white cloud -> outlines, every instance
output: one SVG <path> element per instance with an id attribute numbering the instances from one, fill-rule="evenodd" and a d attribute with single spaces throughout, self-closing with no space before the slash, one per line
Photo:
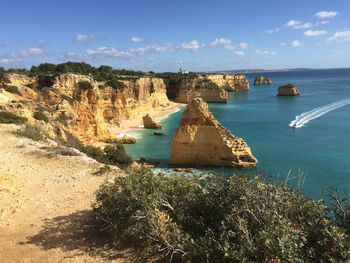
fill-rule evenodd
<path id="1" fill-rule="evenodd" d="M 9 64 L 15 62 L 15 60 L 14 59 L 6 58 L 2 58 L 4 59 L 0 59 L 0 64 Z"/>
<path id="2" fill-rule="evenodd" d="M 245 52 L 241 51 L 236 51 L 235 54 L 237 56 L 244 56 L 245 54 Z"/>
<path id="3" fill-rule="evenodd" d="M 280 31 L 280 28 L 278 27 L 276 28 L 267 30 L 266 33 L 270 35 L 276 33 Z"/>
<path id="4" fill-rule="evenodd" d="M 44 50 L 43 50 L 39 48 L 29 48 L 29 49 L 17 52 L 14 52 L 10 54 L 10 57 L 13 58 L 20 58 L 33 57 L 37 57 L 44 56 L 45 54 Z"/>
<path id="5" fill-rule="evenodd" d="M 143 42 L 143 39 L 138 37 L 133 37 L 132 36 L 131 41 L 135 43 Z"/>
<path id="6" fill-rule="evenodd" d="M 101 47 L 100 48 L 94 49 L 88 49 L 87 48 L 86 53 L 89 57 L 96 58 L 131 58 L 132 56 L 132 54 L 128 52 L 123 51 L 119 51 L 119 50 L 115 48 Z"/>
<path id="7" fill-rule="evenodd" d="M 198 51 L 200 48 L 205 46 L 204 44 L 197 41 L 198 40 L 194 40 L 190 42 L 186 42 L 182 43 L 178 49 L 179 50 L 183 50 L 187 51 L 194 52 Z"/>
<path id="8" fill-rule="evenodd" d="M 350 42 L 350 30 L 346 31 L 342 31 L 336 32 L 333 36 L 329 38 L 329 40 L 333 40 L 339 42 L 345 41 Z"/>
<path id="9" fill-rule="evenodd" d="M 162 46 L 156 45 L 154 45 L 145 47 L 141 47 L 136 49 L 131 49 L 130 52 L 134 54 L 142 55 L 148 53 L 163 53 L 167 52 L 172 51 L 172 45 L 169 43 Z"/>
<path id="10" fill-rule="evenodd" d="M 229 45 L 233 42 L 231 40 L 223 38 L 217 38 L 212 42 L 209 44 L 212 46 L 223 45 L 226 46 L 224 45 Z"/>
<path id="11" fill-rule="evenodd" d="M 305 22 L 307 23 L 297 25 L 292 27 L 295 29 L 307 29 L 313 27 L 313 24 L 309 22 Z"/>
<path id="12" fill-rule="evenodd" d="M 259 56 L 272 56 L 277 54 L 277 53 L 273 51 L 269 51 L 263 50 L 264 51 L 260 50 L 255 50 L 255 54 Z"/>
<path id="13" fill-rule="evenodd" d="M 312 31 L 314 30 L 309 30 L 307 31 L 306 32 L 305 30 L 304 35 L 310 37 L 315 37 L 325 35 L 327 34 L 327 31 L 322 30 L 318 30 Z"/>
<path id="14" fill-rule="evenodd" d="M 339 13 L 336 11 L 322 11 L 318 12 L 314 15 L 322 19 L 327 18 L 332 18 L 338 15 Z"/>
<path id="15" fill-rule="evenodd" d="M 321 21 L 320 24 L 322 25 L 329 24 L 329 21 Z"/>
<path id="16" fill-rule="evenodd" d="M 225 45 L 225 49 L 228 50 L 232 50 L 236 49 L 236 46 L 235 46 L 231 44 L 227 45 Z"/>
<path id="17" fill-rule="evenodd" d="M 295 40 L 289 43 L 281 43 L 281 46 L 284 47 L 288 46 L 293 47 L 299 47 L 303 45 L 303 44 L 302 42 L 298 40 Z"/>
<path id="18" fill-rule="evenodd" d="M 301 22 L 297 20 L 289 20 L 286 24 L 285 22 L 285 26 L 288 27 L 293 27 L 297 26 L 301 24 Z"/>
<path id="19" fill-rule="evenodd" d="M 248 43 L 242 42 L 239 44 L 239 48 L 244 49 L 248 48 L 249 44 L 248 46 Z"/>
<path id="20" fill-rule="evenodd" d="M 87 35 L 79 33 L 79 34 L 76 35 L 74 39 L 74 41 L 78 43 L 81 42 L 90 42 L 95 40 L 98 38 L 94 35 Z"/>

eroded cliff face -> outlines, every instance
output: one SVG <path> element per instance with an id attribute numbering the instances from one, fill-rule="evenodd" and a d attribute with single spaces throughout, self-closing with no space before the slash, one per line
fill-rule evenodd
<path id="1" fill-rule="evenodd" d="M 162 79 L 149 77 L 143 77 L 139 78 L 135 77 L 122 80 L 125 88 L 121 90 L 114 89 L 102 82 L 97 82 L 88 76 L 84 75 L 70 74 L 63 74 L 44 80 L 49 84 L 53 84 L 49 87 L 44 87 L 40 86 L 41 80 L 36 77 L 32 78 L 16 74 L 8 74 L 1 82 L 0 87 L 3 87 L 0 94 L 8 99 L 2 99 L 0 102 L 0 109 L 13 112 L 19 115 L 27 117 L 30 121 L 39 124 L 48 132 L 50 136 L 64 140 L 68 140 L 68 136 L 72 136 L 87 144 L 99 141 L 103 141 L 112 138 L 109 129 L 109 125 L 119 125 L 121 121 L 130 118 L 140 113 L 159 107 L 164 107 L 170 104 L 166 94 L 166 88 Z M 43 112 L 49 119 L 48 123 L 38 121 L 33 118 L 33 113 L 38 111 Z M 11 86 L 16 86 L 22 95 L 19 95 L 8 92 L 4 89 Z M 80 82 L 89 83 L 89 87 L 85 89 L 81 89 Z"/>
<path id="2" fill-rule="evenodd" d="M 225 88 L 226 91 L 231 92 L 248 91 L 249 89 L 249 83 L 245 75 L 239 74 L 209 74 L 205 76 L 207 77 L 206 78 L 210 80 L 219 86 Z"/>
<path id="3" fill-rule="evenodd" d="M 256 166 L 257 160 L 252 154 L 251 150 L 244 140 L 234 135 L 220 124 L 215 118 L 209 110 L 207 105 L 201 98 L 196 98 L 191 100 L 187 106 L 173 140 L 172 147 L 171 163 L 175 165 L 192 166 L 221 166 L 241 168 L 252 168 Z"/>
<path id="4" fill-rule="evenodd" d="M 188 103 L 194 98 L 198 97 L 202 99 L 207 102 L 227 102 L 228 98 L 228 92 L 249 91 L 249 83 L 244 75 L 236 74 L 201 74 L 191 78 L 185 78 L 178 81 L 170 87 L 172 89 L 171 92 L 174 96 L 175 101 L 182 103 Z"/>

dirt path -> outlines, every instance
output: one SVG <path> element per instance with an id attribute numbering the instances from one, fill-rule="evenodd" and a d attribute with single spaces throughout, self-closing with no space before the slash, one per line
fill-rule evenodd
<path id="1" fill-rule="evenodd" d="M 106 238 L 101 238 L 92 226 L 93 218 L 91 211 L 91 205 L 93 201 L 94 192 L 102 182 L 113 175 L 96 176 L 92 174 L 102 166 L 83 156 L 64 156 L 53 154 L 49 155 L 41 146 L 28 139 L 16 137 L 13 132 L 17 127 L 13 125 L 0 125 L 0 262 L 6 263 L 11 262 L 130 262 L 130 251 L 120 248 L 116 250 L 111 248 L 113 244 Z"/>

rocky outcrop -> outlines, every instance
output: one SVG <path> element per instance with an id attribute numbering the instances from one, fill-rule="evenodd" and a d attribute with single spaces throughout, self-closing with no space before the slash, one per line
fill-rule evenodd
<path id="1" fill-rule="evenodd" d="M 56 76 L 34 77 L 28 77 L 24 75 L 16 74 L 7 74 L 0 82 L 0 87 L 17 86 L 22 96 L 3 92 L 9 100 L 1 99 L 2 102 L 0 106 L 19 115 L 27 117 L 31 122 L 37 122 L 33 117 L 33 112 L 40 111 L 47 115 L 49 122 L 43 129 L 47 131 L 51 137 L 58 137 L 65 141 L 70 137 L 76 138 L 87 144 L 99 141 L 106 141 L 112 137 L 109 131 L 110 125 L 119 125 L 122 120 L 129 119 L 143 112 L 147 112 L 155 108 L 168 106 L 170 102 L 167 97 L 165 84 L 162 79 L 153 77 L 133 77 L 123 78 L 119 81 L 123 84 L 124 89 L 115 89 L 103 82 L 97 82 L 90 77 L 85 75 L 71 74 L 63 74 Z M 15 101 L 20 103 L 21 107 L 14 106 L 11 101 Z M 87 88 L 81 88 L 81 82 L 88 83 Z"/>
<path id="2" fill-rule="evenodd" d="M 243 139 L 236 136 L 222 126 L 215 118 L 209 110 L 207 105 L 201 98 L 194 98 L 187 106 L 173 140 L 172 147 L 171 164 L 175 165 L 192 166 L 222 166 L 240 168 L 252 168 L 256 166 L 257 162 L 256 158 L 252 155 L 251 150 Z"/>
<path id="3" fill-rule="evenodd" d="M 219 87 L 223 87 L 226 91 L 231 92 L 249 91 L 249 82 L 246 78 L 245 75 L 239 74 L 209 74 L 205 76 L 207 77 L 206 78 L 210 80 L 214 83 L 218 85 Z"/>
<path id="4" fill-rule="evenodd" d="M 300 94 L 300 93 L 297 87 L 293 84 L 286 84 L 288 85 L 280 86 L 278 89 L 278 95 L 276 96 L 299 96 Z"/>
<path id="5" fill-rule="evenodd" d="M 143 122 L 144 128 L 149 129 L 161 129 L 161 124 L 156 122 L 152 118 L 148 113 L 147 115 L 143 116 Z"/>
<path id="6" fill-rule="evenodd" d="M 188 103 L 194 98 L 198 97 L 202 99 L 207 102 L 227 102 L 228 98 L 228 94 L 226 90 L 222 87 L 220 87 L 216 84 L 210 80 L 202 76 L 197 77 L 189 79 L 184 79 L 178 82 L 175 87 L 178 91 L 176 96 L 175 101 L 181 103 Z"/>
<path id="7" fill-rule="evenodd" d="M 254 85 L 268 85 L 272 84 L 272 80 L 266 77 L 262 76 L 257 76 L 254 81 Z"/>

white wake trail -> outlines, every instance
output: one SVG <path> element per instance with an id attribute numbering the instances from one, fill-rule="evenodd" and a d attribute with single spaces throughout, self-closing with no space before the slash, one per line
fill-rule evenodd
<path id="1" fill-rule="evenodd" d="M 345 100 L 340 100 L 324 106 L 316 108 L 310 111 L 301 114 L 295 117 L 295 119 L 289 123 L 289 126 L 294 128 L 298 128 L 302 127 L 306 124 L 312 120 L 317 118 L 329 112 L 339 108 L 347 105 L 350 104 L 350 99 L 343 99 Z"/>

